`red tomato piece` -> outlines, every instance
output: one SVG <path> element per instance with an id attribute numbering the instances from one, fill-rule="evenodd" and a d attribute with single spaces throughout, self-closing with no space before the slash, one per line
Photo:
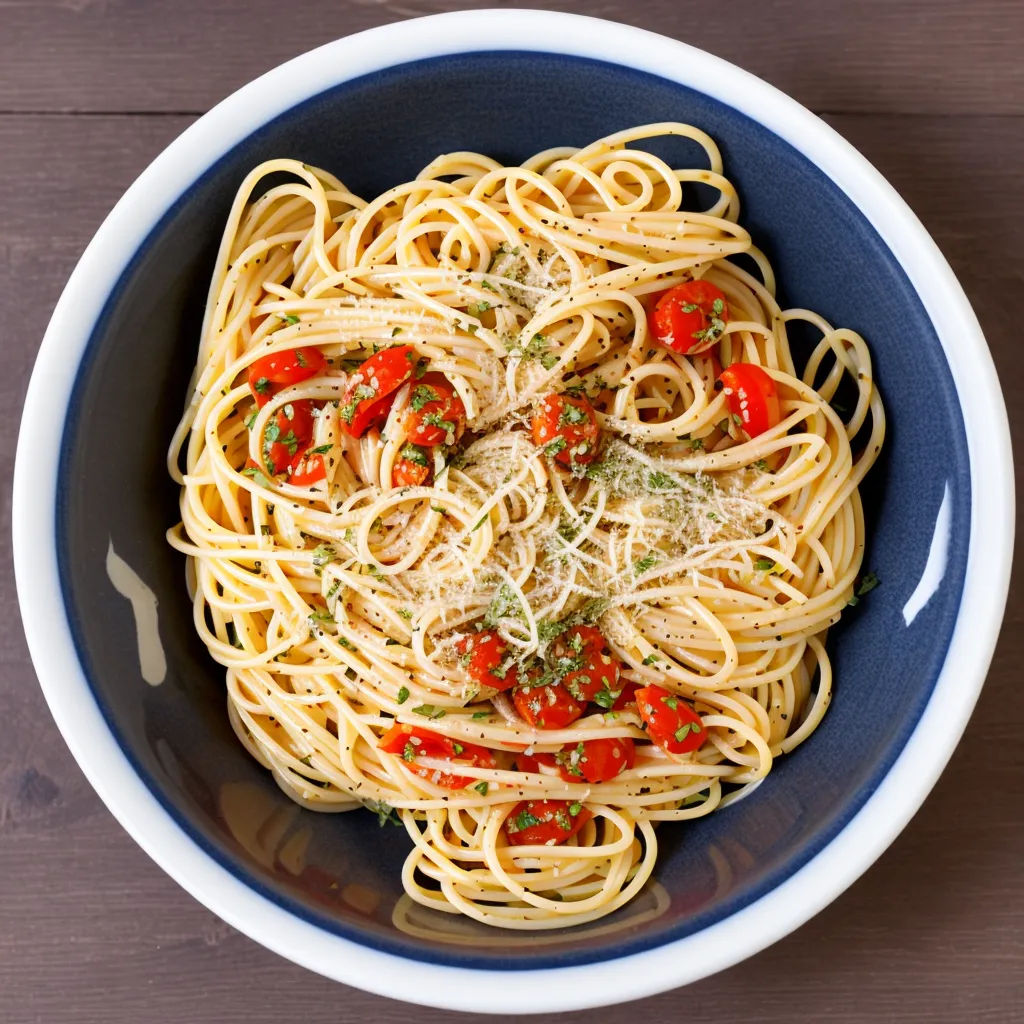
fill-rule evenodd
<path id="1" fill-rule="evenodd" d="M 396 724 L 379 740 L 378 747 L 384 752 L 400 755 L 407 770 L 448 789 L 460 789 L 479 782 L 475 778 L 448 773 L 416 762 L 421 757 L 450 762 L 453 768 L 464 766 L 483 768 L 495 768 L 497 764 L 492 752 L 487 748 L 469 743 L 465 743 L 414 725 Z"/>
<path id="2" fill-rule="evenodd" d="M 415 367 L 415 353 L 412 346 L 397 346 L 380 351 L 370 357 L 351 376 L 342 399 L 340 410 L 342 426 L 350 436 L 361 437 L 370 429 L 383 423 L 387 416 L 394 399 L 394 392 L 413 375 Z"/>
<path id="3" fill-rule="evenodd" d="M 627 680 L 619 696 L 612 707 L 612 711 L 620 711 L 624 710 L 630 705 L 636 705 L 636 693 L 640 687 L 635 683 Z"/>
<path id="4" fill-rule="evenodd" d="M 495 630 L 484 630 L 464 637 L 456 645 L 461 654 L 460 662 L 465 667 L 471 679 L 479 685 L 492 687 L 500 691 L 508 690 L 519 682 L 518 671 L 513 659 L 507 656 L 507 645 Z"/>
<path id="5" fill-rule="evenodd" d="M 596 413 L 590 401 L 584 396 L 575 396 L 564 394 L 552 394 L 545 397 L 532 419 L 532 432 L 534 443 L 557 462 L 566 466 L 584 465 L 592 461 L 597 454 L 599 431 Z"/>
<path id="6" fill-rule="evenodd" d="M 320 350 L 313 346 L 279 351 L 257 359 L 250 367 L 248 373 L 248 381 L 258 405 L 262 406 L 280 388 L 273 385 L 285 386 L 297 383 L 317 375 L 325 368 L 326 361 Z"/>
<path id="7" fill-rule="evenodd" d="M 509 844 L 517 846 L 528 845 L 558 845 L 573 837 L 594 814 L 579 803 L 555 800 L 526 800 L 516 805 L 506 819 L 504 827 Z"/>
<path id="8" fill-rule="evenodd" d="M 397 458 L 392 467 L 392 486 L 397 487 L 420 486 L 425 484 L 431 475 L 430 467 L 404 457 Z"/>
<path id="9" fill-rule="evenodd" d="M 600 631 L 592 626 L 581 625 L 572 627 L 552 641 L 548 656 L 550 662 L 563 684 L 576 699 L 586 702 L 592 701 L 609 710 L 619 694 L 619 666 Z"/>
<path id="10" fill-rule="evenodd" d="M 513 701 L 520 717 L 531 726 L 543 729 L 557 729 L 566 727 L 581 716 L 585 709 L 585 702 L 577 700 L 560 682 L 541 686 L 525 687 L 517 689 L 513 695 Z"/>
<path id="11" fill-rule="evenodd" d="M 602 738 L 593 740 L 582 741 L 553 754 L 549 753 L 523 754 L 517 755 L 516 763 L 519 770 L 544 774 L 558 773 L 563 780 L 571 783 L 583 780 L 593 784 L 612 780 L 623 771 L 633 767 L 635 760 L 635 745 L 630 738 Z"/>
<path id="12" fill-rule="evenodd" d="M 681 754 L 696 750 L 705 742 L 706 734 L 701 716 L 681 697 L 659 686 L 652 685 L 637 690 L 635 695 L 640 716 L 652 741 L 670 753 Z"/>
<path id="13" fill-rule="evenodd" d="M 464 403 L 446 377 L 439 373 L 428 373 L 413 388 L 410 398 L 410 410 L 405 419 L 405 426 L 408 437 L 412 443 L 429 447 L 444 444 L 454 444 L 461 436 L 466 426 L 466 412 Z"/>
<path id="14" fill-rule="evenodd" d="M 651 320 L 651 332 L 656 341 L 677 352 L 684 354 L 695 354 L 709 349 L 719 341 L 729 319 L 729 309 L 724 293 L 714 285 L 704 280 L 694 280 L 677 285 L 663 294 L 656 304 Z"/>
<path id="15" fill-rule="evenodd" d="M 299 453 L 292 462 L 289 482 L 296 486 L 310 486 L 326 478 L 326 467 L 322 455 L 317 454 Z"/>
<path id="16" fill-rule="evenodd" d="M 285 472 L 296 460 L 311 438 L 314 424 L 314 404 L 309 399 L 288 403 L 277 410 L 265 429 L 263 443 L 263 458 L 270 475 L 276 475 Z"/>
<path id="17" fill-rule="evenodd" d="M 720 377 L 729 407 L 734 417 L 738 417 L 743 429 L 752 438 L 774 427 L 781 421 L 780 404 L 774 379 L 759 365 L 748 363 L 734 363 L 724 370 Z"/>

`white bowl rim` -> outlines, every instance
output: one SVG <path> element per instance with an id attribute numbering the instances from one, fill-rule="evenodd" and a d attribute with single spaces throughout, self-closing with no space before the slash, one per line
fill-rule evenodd
<path id="1" fill-rule="evenodd" d="M 515 1013 L 567 1011 L 636 999 L 698 980 L 744 959 L 789 933 L 832 901 L 871 865 L 920 807 L 951 755 L 979 694 L 995 647 L 1008 590 L 1014 527 L 1013 471 L 1008 421 L 993 363 L 973 310 L 948 264 L 920 222 L 884 178 L 828 125 L 776 88 L 727 62 L 683 43 L 621 24 L 562 13 L 513 9 L 455 12 L 395 23 L 336 40 L 279 66 L 226 98 L 173 141 L 134 182 L 98 230 L 68 281 L 43 339 L 26 398 L 14 475 L 13 532 L 17 586 L 30 653 L 51 711 L 71 751 L 98 794 L 129 833 L 170 876 L 230 925 L 283 956 L 328 977 L 383 995 L 452 1010 Z M 834 839 L 781 885 L 731 916 L 695 934 L 616 960 L 547 969 L 498 971 L 445 966 L 401 958 L 317 929 L 249 888 L 190 839 L 135 773 L 102 716 L 80 664 L 68 624 L 58 576 L 55 516 L 58 471 L 64 420 L 79 364 L 108 294 L 152 228 L 203 171 L 259 126 L 315 94 L 366 74 L 415 60 L 480 51 L 539 51 L 595 59 L 640 70 L 693 88 L 750 116 L 804 154 L 840 188 L 869 220 L 899 262 L 929 314 L 951 369 L 962 411 L 970 460 L 971 510 L 969 553 L 959 612 L 942 671 L 911 737 L 874 793 Z"/>

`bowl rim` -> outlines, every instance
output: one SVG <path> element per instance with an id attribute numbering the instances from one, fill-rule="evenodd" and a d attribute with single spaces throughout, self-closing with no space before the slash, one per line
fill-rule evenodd
<path id="1" fill-rule="evenodd" d="M 993 362 L 974 312 L 950 267 L 921 223 L 876 169 L 835 131 L 789 96 L 726 61 L 676 40 L 618 23 L 563 13 L 509 9 L 453 12 L 386 25 L 333 41 L 280 65 L 231 94 L 190 126 L 147 167 L 108 215 L 80 259 L 59 300 L 40 347 L 25 402 L 14 473 L 12 522 L 17 589 L 30 653 L 51 712 L 72 753 L 99 796 L 133 838 L 179 884 L 229 924 L 281 955 L 320 974 L 378 994 L 451 1010 L 514 1013 L 567 1011 L 636 999 L 698 980 L 749 957 L 803 924 L 856 880 L 890 844 L 925 799 L 954 750 L 981 689 L 995 646 L 1008 592 L 1014 528 L 1014 491 L 1009 426 Z M 319 929 L 252 890 L 194 843 L 134 772 L 98 707 L 73 643 L 59 581 L 56 529 L 57 480 L 65 417 L 82 357 L 108 295 L 153 227 L 199 176 L 247 135 L 302 101 L 357 77 L 409 62 L 483 50 L 543 52 L 599 60 L 655 75 L 715 98 L 762 124 L 804 155 L 844 192 L 877 231 L 906 274 L 929 315 L 951 370 L 964 423 L 970 462 L 971 516 L 967 565 L 957 618 L 941 672 L 913 732 L 877 789 L 832 841 L 774 890 L 702 931 L 616 960 L 616 971 L 602 970 L 605 962 L 507 972 L 440 965 L 397 957 Z"/>

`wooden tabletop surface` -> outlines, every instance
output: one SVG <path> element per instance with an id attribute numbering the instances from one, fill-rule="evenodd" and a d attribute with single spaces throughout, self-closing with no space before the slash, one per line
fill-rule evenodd
<path id="1" fill-rule="evenodd" d="M 9 518 L 15 430 L 36 350 L 55 301 L 88 240 L 127 185 L 159 151 L 210 105 L 275 64 L 333 38 L 388 21 L 474 4 L 445 0 L 0 0 L 0 396 L 10 421 L 0 458 L 4 518 L 0 606 L 6 625 L 0 640 L 0 1022 L 300 1024 L 488 1019 L 412 1007 L 345 988 L 284 961 L 222 923 L 163 874 L 122 830 L 89 787 L 59 736 L 37 686 L 20 626 L 11 563 Z M 565 0 L 545 6 L 622 20 L 686 40 L 764 77 L 821 115 L 865 154 L 900 191 L 944 250 L 976 308 L 998 367 L 1014 428 L 1024 426 L 1024 404 L 1014 376 L 1024 368 L 1020 312 L 1024 283 L 1024 2 L 1014 0 L 718 0 Z M 984 692 L 958 751 L 923 809 L 880 861 L 824 912 L 776 946 L 714 978 L 643 1002 L 550 1019 L 605 1024 L 616 1022 L 898 1022 L 1003 1024 L 1024 1018 L 1024 601 L 1018 572 L 1000 642 Z"/>

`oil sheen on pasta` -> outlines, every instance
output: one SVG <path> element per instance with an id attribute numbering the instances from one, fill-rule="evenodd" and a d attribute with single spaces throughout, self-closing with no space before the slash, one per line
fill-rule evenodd
<path id="1" fill-rule="evenodd" d="M 859 586 L 865 536 L 858 485 L 882 446 L 885 419 L 864 340 L 805 309 L 779 309 L 771 267 L 738 223 L 739 203 L 712 138 L 695 128 L 670 122 L 623 131 L 582 149 L 551 149 L 514 168 L 469 151 L 440 156 L 414 180 L 366 201 L 325 171 L 280 158 L 256 167 L 241 185 L 223 235 L 186 411 L 171 445 L 168 470 L 181 485 L 181 523 L 167 535 L 195 569 L 194 623 L 213 658 L 226 668 L 228 713 L 241 742 L 295 801 L 317 812 L 368 808 L 403 827 L 411 843 L 402 882 L 413 901 L 505 928 L 543 929 L 591 921 L 623 905 L 643 887 L 657 864 L 656 823 L 696 819 L 745 793 L 816 729 L 829 704 L 833 679 L 824 639 Z M 643 149 L 645 138 L 682 135 L 704 148 L 706 168 L 673 169 Z M 786 334 L 792 321 L 807 321 L 821 338 L 804 366 L 795 366 Z M 684 184 L 710 185 L 717 198 L 703 213 L 683 209 Z M 692 281 L 667 329 L 657 325 L 667 289 Z M 708 286 L 719 299 L 704 309 L 684 297 Z M 830 404 L 844 378 L 850 395 L 842 416 Z M 680 346 L 671 325 L 703 326 Z M 769 416 L 749 381 L 775 394 Z M 756 276 L 729 259 L 744 252 Z"/>

